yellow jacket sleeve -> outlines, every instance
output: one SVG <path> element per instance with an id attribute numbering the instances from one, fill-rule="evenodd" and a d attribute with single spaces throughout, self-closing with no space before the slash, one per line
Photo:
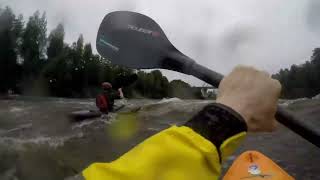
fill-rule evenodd
<path id="1" fill-rule="evenodd" d="M 245 136 L 245 132 L 233 136 L 225 141 L 220 148 L 220 156 L 217 149 L 212 143 L 201 136 L 188 127 L 183 126 L 179 127 L 174 126 L 149 138 L 129 151 L 113 162 L 107 163 L 97 163 L 91 164 L 88 168 L 83 171 L 84 178 L 88 180 L 214 180 L 218 179 L 221 170 L 220 158 L 224 159 L 233 152 L 238 145 Z"/>

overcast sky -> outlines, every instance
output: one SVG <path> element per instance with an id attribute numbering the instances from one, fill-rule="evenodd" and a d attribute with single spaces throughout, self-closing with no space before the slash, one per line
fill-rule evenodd
<path id="1" fill-rule="evenodd" d="M 47 11 L 48 27 L 49 31 L 60 22 L 64 24 L 66 33 L 66 41 L 71 42 L 76 40 L 81 32 L 84 36 L 86 41 L 91 42 L 94 47 L 97 30 L 101 21 L 106 14 L 115 10 L 130 10 L 145 14 L 156 20 L 162 27 L 170 40 L 176 47 L 199 63 L 224 74 L 228 73 L 235 65 L 240 64 L 251 65 L 274 74 L 281 68 L 288 67 L 292 64 L 299 64 L 309 59 L 314 48 L 320 46 L 320 0 L 290 0 L 285 1 L 277 0 L 231 0 L 227 1 L 209 0 L 163 0 L 159 1 L 145 0 L 23 0 L 0 0 L 0 6 L 10 5 L 16 13 L 21 13 L 27 17 L 37 10 Z M 176 73 L 166 71 L 165 74 L 171 79 L 183 79 L 195 85 L 203 84 L 194 78 Z"/>

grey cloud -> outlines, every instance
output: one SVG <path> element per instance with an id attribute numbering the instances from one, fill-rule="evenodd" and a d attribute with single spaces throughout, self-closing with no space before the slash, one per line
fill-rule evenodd
<path id="1" fill-rule="evenodd" d="M 258 35 L 257 33 L 258 33 L 256 29 L 247 25 L 243 25 L 239 24 L 234 26 L 225 32 L 222 36 L 221 43 L 221 47 L 227 52 L 234 52 L 241 51 L 241 48 L 246 45 L 254 42 L 256 39 Z"/>

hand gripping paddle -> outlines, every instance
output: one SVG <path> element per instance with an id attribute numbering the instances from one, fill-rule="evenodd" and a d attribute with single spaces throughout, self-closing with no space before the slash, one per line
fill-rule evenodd
<path id="1" fill-rule="evenodd" d="M 155 21 L 148 17 L 139 13 L 124 11 L 118 11 L 107 14 L 101 24 L 99 29 L 96 43 L 98 52 L 105 58 L 109 60 L 114 64 L 137 69 L 148 69 L 159 68 L 171 70 L 194 76 L 218 88 L 218 86 L 223 77 L 222 75 L 196 63 L 196 62 L 182 53 L 176 48 L 172 44 L 168 39 L 163 31 Z M 281 107 L 278 107 L 276 115 L 276 119 L 281 123 L 312 143 L 320 148 L 320 132 L 316 129 L 305 123 L 299 120 L 290 112 Z"/>

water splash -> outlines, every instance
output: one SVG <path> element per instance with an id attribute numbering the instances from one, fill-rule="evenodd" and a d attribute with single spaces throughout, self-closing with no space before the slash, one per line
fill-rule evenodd
<path id="1" fill-rule="evenodd" d="M 14 149 L 20 150 L 24 150 L 27 144 L 28 145 L 47 145 L 53 148 L 57 148 L 64 145 L 65 142 L 75 138 L 80 138 L 84 137 L 84 133 L 80 132 L 79 133 L 67 136 L 59 137 L 40 137 L 27 139 L 10 137 L 4 137 L 0 138 L 0 144 L 5 146 L 10 147 Z"/>
<path id="2" fill-rule="evenodd" d="M 297 99 L 289 100 L 283 99 L 279 100 L 279 105 L 282 106 L 286 107 L 294 103 L 308 100 L 310 99 L 306 98 L 299 98 Z"/>
<path id="3" fill-rule="evenodd" d="M 175 102 L 182 102 L 182 100 L 178 98 L 168 98 L 170 99 L 165 98 L 160 101 L 156 103 L 159 104 L 166 103 Z"/>
<path id="4" fill-rule="evenodd" d="M 2 131 L 4 130 L 0 131 L 0 135 L 2 135 L 2 136 L 7 134 L 10 133 L 24 130 L 32 128 L 32 123 L 27 123 L 29 124 L 23 124 L 15 128 L 4 131 Z"/>
<path id="5" fill-rule="evenodd" d="M 95 100 L 93 99 L 88 99 L 88 101 L 80 100 L 73 100 L 59 99 L 60 100 L 56 101 L 57 103 L 64 104 L 75 104 L 84 105 L 95 106 Z"/>
<path id="6" fill-rule="evenodd" d="M 82 129 L 82 128 L 90 126 L 94 124 L 94 123 L 101 122 L 104 124 L 109 124 L 113 123 L 116 119 L 116 114 L 114 113 L 110 113 L 107 115 L 103 115 L 100 117 L 94 119 L 86 120 L 83 121 L 73 125 L 71 128 L 72 130 L 77 129 Z"/>
<path id="7" fill-rule="evenodd" d="M 148 127 L 150 128 L 146 128 L 150 131 L 154 131 L 158 132 L 162 129 L 160 128 Z"/>
<path id="8" fill-rule="evenodd" d="M 311 98 L 316 100 L 319 99 L 320 99 L 320 94 L 317 95 Z"/>
<path id="9" fill-rule="evenodd" d="M 24 111 L 24 109 L 17 107 L 11 107 L 9 111 L 12 113 L 18 113 Z"/>

